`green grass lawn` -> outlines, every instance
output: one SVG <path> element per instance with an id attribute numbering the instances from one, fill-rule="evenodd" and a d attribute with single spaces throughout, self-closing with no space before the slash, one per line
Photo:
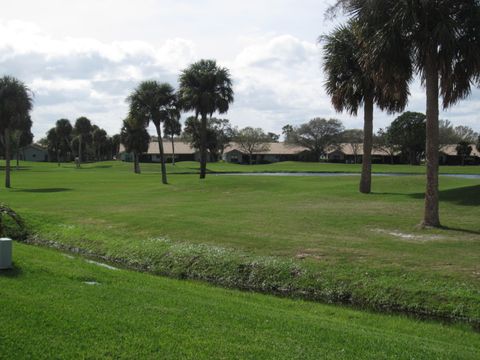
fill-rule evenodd
<path id="1" fill-rule="evenodd" d="M 480 325 L 480 180 L 441 177 L 441 215 L 445 230 L 421 230 L 416 227 L 422 217 L 424 176 L 373 177 L 373 194 L 363 196 L 357 192 L 359 176 L 317 177 L 253 177 L 210 174 L 204 182 L 195 175 L 171 175 L 167 186 L 161 186 L 158 164 L 142 164 L 145 173 L 138 175 L 131 173 L 131 164 L 106 162 L 84 165 L 79 171 L 69 164 L 58 167 L 54 164 L 29 164 L 13 173 L 11 190 L 0 189 L 0 198 L 21 213 L 38 238 L 77 248 L 151 272 L 182 278 L 200 279 L 224 286 L 255 290 L 330 302 L 337 302 L 384 311 L 403 311 L 435 316 L 458 318 Z M 209 164 L 210 170 L 221 171 L 272 169 L 276 171 L 359 171 L 359 165 L 292 163 L 251 166 L 225 164 Z M 422 167 L 374 166 L 375 171 L 422 172 Z M 478 167 L 447 167 L 442 172 L 478 171 Z M 179 172 L 199 167 L 193 163 L 180 163 L 174 168 Z"/>
<path id="2" fill-rule="evenodd" d="M 361 173 L 361 164 L 320 163 L 310 162 L 297 162 L 289 161 L 269 164 L 247 165 L 229 163 L 221 162 L 208 164 L 207 169 L 211 172 L 338 172 L 343 173 L 347 172 L 357 173 Z M 373 173 L 394 173 L 425 174 L 425 166 L 398 165 L 382 164 L 373 164 Z M 440 172 L 444 174 L 480 174 L 480 166 L 440 166 Z M 168 171 L 171 173 L 195 173 L 199 171 L 199 164 L 196 162 L 186 162 L 178 162 L 175 167 L 167 164 Z M 141 165 L 142 170 L 149 172 L 159 172 L 159 164 L 151 163 Z"/>
<path id="3" fill-rule="evenodd" d="M 51 250 L 14 243 L 15 270 L 0 272 L 0 357 L 5 359 L 100 358 L 202 359 L 225 358 L 260 359 L 264 358 L 291 359 L 478 359 L 480 355 L 480 336 L 463 326 L 451 326 L 419 321 L 404 317 L 373 314 L 332 306 L 222 289 L 191 282 L 174 280 L 123 270 L 112 270 Z"/>

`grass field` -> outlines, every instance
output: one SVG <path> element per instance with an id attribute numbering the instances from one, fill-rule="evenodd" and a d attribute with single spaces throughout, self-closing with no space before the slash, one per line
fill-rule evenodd
<path id="1" fill-rule="evenodd" d="M 451 326 L 413 320 L 405 317 L 373 314 L 332 306 L 222 289 L 191 282 L 174 280 L 123 270 L 112 270 L 55 251 L 15 243 L 15 267 L 12 271 L 0 272 L 0 357 L 8 359 L 97 358 L 139 358 L 200 359 L 223 358 L 260 359 L 267 358 L 290 359 L 478 359 L 480 355 L 480 336 L 463 326 Z"/>
<path id="2" fill-rule="evenodd" d="M 131 164 L 107 162 L 84 165 L 79 171 L 69 164 L 58 167 L 54 164 L 29 164 L 12 174 L 13 189 L 0 189 L 0 198 L 22 214 L 38 239 L 53 241 L 67 248 L 76 248 L 139 269 L 180 278 L 200 279 L 216 284 L 329 302 L 345 303 L 382 311 L 396 311 L 458 319 L 480 325 L 480 180 L 441 177 L 441 221 L 448 228 L 441 230 L 421 230 L 417 228 L 423 209 L 424 177 L 418 175 L 399 177 L 374 177 L 373 193 L 367 196 L 357 193 L 358 176 L 320 177 L 244 177 L 210 174 L 203 183 L 194 175 L 171 174 L 168 186 L 161 186 L 157 164 L 142 164 L 144 174 L 136 175 L 131 172 Z M 211 171 L 359 171 L 359 165 L 285 163 L 281 164 L 250 166 L 223 164 L 209 164 Z M 424 172 L 422 167 L 381 165 L 373 168 L 379 172 Z M 443 173 L 469 172 L 479 173 L 479 167 L 445 167 Z M 180 162 L 174 169 L 178 172 L 196 171 L 198 164 Z"/>

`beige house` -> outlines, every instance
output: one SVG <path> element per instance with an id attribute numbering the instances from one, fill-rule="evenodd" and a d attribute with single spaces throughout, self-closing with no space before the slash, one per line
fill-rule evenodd
<path id="1" fill-rule="evenodd" d="M 257 152 L 254 153 L 253 159 L 254 163 L 270 163 L 282 161 L 297 161 L 301 160 L 301 155 L 309 151 L 308 149 L 300 146 L 294 146 L 279 142 L 280 143 L 268 143 L 268 150 Z M 249 154 L 241 148 L 238 144 L 233 142 L 225 150 L 222 159 L 227 162 L 238 163 L 245 163 L 249 162 Z"/>
<path id="2" fill-rule="evenodd" d="M 190 144 L 182 141 L 175 141 L 173 147 L 171 141 L 165 140 L 164 139 L 163 144 L 165 158 L 167 162 L 171 162 L 174 152 L 175 154 L 175 161 L 199 161 L 200 157 L 199 152 L 193 148 Z M 147 152 L 141 155 L 140 160 L 142 162 L 160 162 L 159 147 L 157 140 L 150 142 Z M 119 159 L 123 161 L 133 161 L 133 157 L 132 154 L 126 152 L 122 143 L 119 150 Z"/>
<path id="3" fill-rule="evenodd" d="M 253 159 L 253 163 L 271 163 L 283 161 L 315 161 L 308 149 L 304 147 L 291 145 L 281 142 L 276 143 L 269 143 L 268 150 L 258 152 L 254 153 Z M 363 154 L 363 144 L 342 143 L 336 146 L 331 146 L 320 160 L 329 162 L 346 163 L 361 163 Z M 384 148 L 374 147 L 372 150 L 372 163 L 380 163 L 395 164 L 401 162 L 401 151 Z M 199 151 L 195 149 L 188 143 L 176 140 L 174 143 L 176 161 L 199 161 L 200 157 Z M 232 142 L 225 150 L 222 157 L 222 160 L 233 163 L 249 163 L 249 154 L 240 148 L 239 144 Z M 457 145 L 445 145 L 440 150 L 440 164 L 461 165 L 461 157 L 457 155 L 456 148 Z M 160 162 L 158 145 L 158 141 L 151 141 L 147 152 L 140 157 L 141 162 Z M 465 162 L 467 164 L 480 164 L 480 153 L 474 144 L 472 147 L 472 152 Z M 167 162 L 171 162 L 173 155 L 173 150 L 171 141 L 166 140 L 163 142 L 165 157 Z M 123 145 L 120 145 L 119 159 L 123 161 L 133 161 L 132 155 L 125 152 Z"/>
<path id="4" fill-rule="evenodd" d="M 439 163 L 443 165 L 457 165 L 462 164 L 461 156 L 457 155 L 456 144 L 451 144 L 449 145 L 445 145 L 440 148 L 440 152 Z M 477 148 L 475 144 L 470 144 L 472 150 L 469 157 L 464 158 L 465 164 L 480 164 L 480 152 Z"/>

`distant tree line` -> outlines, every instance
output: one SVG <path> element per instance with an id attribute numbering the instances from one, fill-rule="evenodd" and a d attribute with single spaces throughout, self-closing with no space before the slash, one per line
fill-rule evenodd
<path id="1" fill-rule="evenodd" d="M 87 117 L 79 117 L 72 126 L 71 122 L 67 119 L 61 119 L 57 120 L 55 126 L 48 131 L 45 137 L 38 142 L 47 148 L 50 161 L 56 161 L 60 165 L 61 162 L 67 162 L 76 160 L 77 166 L 86 161 L 103 161 L 113 159 L 119 151 L 120 139 L 120 135 L 109 136 L 105 130 L 92 123 Z"/>

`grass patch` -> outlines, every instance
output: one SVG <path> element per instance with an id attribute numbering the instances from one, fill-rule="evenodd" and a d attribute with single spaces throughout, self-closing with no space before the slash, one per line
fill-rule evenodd
<path id="1" fill-rule="evenodd" d="M 161 186 L 159 174 L 154 172 L 159 164 L 147 164 L 141 176 L 131 173 L 130 164 L 110 162 L 103 164 L 87 164 L 79 171 L 69 164 L 58 167 L 54 164 L 28 164 L 28 170 L 13 172 L 13 190 L 0 190 L 0 197 L 22 215 L 38 238 L 122 262 L 134 267 L 180 278 L 201 279 L 225 286 L 269 292 L 331 302 L 343 302 L 366 308 L 388 311 L 399 311 L 464 320 L 477 325 L 480 320 L 480 224 L 480 185 L 478 179 L 441 178 L 441 214 L 446 230 L 417 230 L 423 207 L 424 176 L 386 177 L 374 178 L 373 194 L 366 196 L 357 193 L 358 176 L 346 176 L 325 178 L 208 176 L 206 181 L 199 181 L 196 175 L 172 175 L 168 186 Z M 175 169 L 188 168 L 189 164 L 179 163 Z M 305 171 L 301 162 L 296 168 Z M 218 167 L 232 164 L 210 164 Z M 317 167 L 330 164 L 312 164 Z"/>
<path id="2" fill-rule="evenodd" d="M 0 351 L 4 358 L 162 358 L 179 359 L 241 358 L 248 359 L 270 358 L 281 359 L 369 359 L 373 358 L 418 359 L 477 359 L 479 355 L 480 337 L 464 327 L 417 321 L 405 317 L 374 314 L 314 303 L 284 299 L 223 289 L 185 281 L 179 281 L 123 270 L 112 270 L 87 262 L 82 258 L 67 256 L 55 251 L 14 243 L 15 270 L 0 272 Z"/>

